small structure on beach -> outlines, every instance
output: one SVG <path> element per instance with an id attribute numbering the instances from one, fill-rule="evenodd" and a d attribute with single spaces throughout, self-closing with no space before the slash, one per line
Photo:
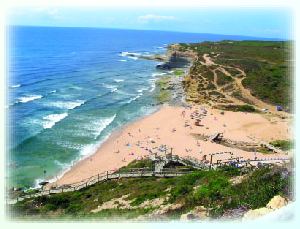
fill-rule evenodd
<path id="1" fill-rule="evenodd" d="M 212 142 L 216 142 L 221 141 L 221 140 L 223 137 L 223 133 L 216 133 L 212 135 L 209 137 L 210 142 L 211 141 Z"/>
<path id="2" fill-rule="evenodd" d="M 154 163 L 154 172 L 158 173 L 163 171 L 166 167 L 173 166 L 188 166 L 197 169 L 207 169 L 208 167 L 208 165 L 203 162 L 199 161 L 195 159 L 189 158 L 180 158 L 179 156 L 170 154 L 166 154 L 163 156 L 158 156 L 157 154 L 153 154 L 149 157 Z"/>

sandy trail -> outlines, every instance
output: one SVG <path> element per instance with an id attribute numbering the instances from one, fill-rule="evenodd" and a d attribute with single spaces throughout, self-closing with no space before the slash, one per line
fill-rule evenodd
<path id="1" fill-rule="evenodd" d="M 223 116 L 218 109 L 204 108 L 208 111 L 200 123 L 204 126 L 196 126 L 191 115 L 197 110 L 201 112 L 200 106 L 193 106 L 192 109 L 179 107 L 164 106 L 157 112 L 133 123 L 127 126 L 117 133 L 112 136 L 99 148 L 95 154 L 81 161 L 76 165 L 53 185 L 58 185 L 74 183 L 109 170 L 116 170 L 134 160 L 151 154 L 160 152 L 158 148 L 162 145 L 166 145 L 169 149 L 173 147 L 173 153 L 182 157 L 190 156 L 201 160 L 203 156 L 211 153 L 228 151 L 232 152 L 234 157 L 238 156 L 244 159 L 254 159 L 255 155 L 259 158 L 263 158 L 274 157 L 274 155 L 265 155 L 258 153 L 244 151 L 239 149 L 226 147 L 222 145 L 207 141 L 197 140 L 191 134 L 200 134 L 211 135 L 217 132 L 223 132 L 225 138 L 237 141 L 253 142 L 252 137 L 260 140 L 267 141 L 278 139 L 287 139 L 290 135 L 289 125 L 287 120 L 282 120 L 278 118 L 274 118 L 272 122 L 258 114 L 235 112 L 226 112 Z M 225 160 L 230 157 L 226 153 L 213 158 L 214 163 L 219 159 Z M 286 154 L 282 155 L 276 154 L 276 157 L 288 158 Z"/>
<path id="2" fill-rule="evenodd" d="M 217 75 L 216 70 L 218 70 L 222 72 L 227 76 L 231 76 L 234 81 L 235 84 L 239 89 L 243 97 L 250 101 L 254 106 L 260 109 L 266 109 L 273 114 L 281 116 L 289 116 L 289 114 L 283 111 L 277 111 L 276 107 L 273 105 L 266 103 L 252 95 L 250 90 L 245 88 L 242 83 L 242 80 L 246 77 L 246 73 L 242 70 L 239 68 L 228 66 L 216 64 L 209 55 L 210 54 L 204 54 L 202 58 L 206 61 L 204 62 L 199 62 L 203 65 L 210 66 L 214 65 L 219 66 L 218 68 L 213 70 L 214 78 L 213 82 L 217 89 L 217 91 L 221 92 L 223 87 L 219 87 L 217 84 Z M 244 104 L 244 102 L 238 99 L 231 96 L 227 93 L 223 91 L 222 94 L 228 99 L 232 101 L 237 104 Z M 240 72 L 239 76 L 243 76 L 242 78 L 237 76 L 233 78 L 229 72 L 224 69 L 226 68 L 230 68 L 238 70 Z"/>

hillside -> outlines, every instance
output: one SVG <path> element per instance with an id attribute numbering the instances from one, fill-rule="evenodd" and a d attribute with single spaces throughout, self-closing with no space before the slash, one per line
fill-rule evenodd
<path id="1" fill-rule="evenodd" d="M 284 167 L 268 166 L 254 169 L 243 169 L 231 167 L 223 167 L 216 170 L 195 170 L 188 174 L 179 177 L 169 178 L 124 178 L 98 183 L 78 191 L 56 194 L 23 200 L 11 206 L 11 211 L 14 218 L 25 219 L 66 219 L 70 218 L 75 219 L 128 219 L 151 220 L 178 219 L 188 212 L 195 212 L 195 219 L 236 218 L 242 217 L 249 209 L 253 209 L 265 206 L 273 196 L 280 195 L 289 198 L 289 189 L 290 177 Z M 147 160 L 142 161 L 135 161 L 120 170 L 124 171 L 134 168 L 148 167 L 152 164 Z"/>
<path id="2" fill-rule="evenodd" d="M 227 104 L 250 104 L 262 109 L 277 105 L 283 106 L 285 110 L 289 111 L 292 106 L 292 93 L 293 89 L 292 70 L 293 68 L 291 42 L 271 41 L 224 41 L 220 42 L 208 42 L 185 44 L 178 44 L 170 46 L 170 49 L 181 52 L 189 52 L 193 51 L 197 56 L 190 70 L 190 74 L 185 77 L 184 86 L 187 93 L 187 101 L 198 103 Z"/>

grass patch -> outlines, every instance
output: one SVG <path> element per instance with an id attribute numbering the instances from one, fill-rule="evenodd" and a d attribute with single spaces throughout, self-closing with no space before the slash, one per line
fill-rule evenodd
<path id="1" fill-rule="evenodd" d="M 174 71 L 174 75 L 177 76 L 182 76 L 184 73 L 185 72 L 181 69 L 177 69 Z"/>
<path id="2" fill-rule="evenodd" d="M 294 141 L 290 140 L 276 140 L 271 142 L 270 143 L 270 144 L 284 151 L 286 151 L 290 150 L 294 148 Z"/>
<path id="3" fill-rule="evenodd" d="M 170 101 L 171 97 L 171 93 L 168 91 L 160 91 L 155 97 L 158 102 L 160 103 L 164 103 Z"/>
<path id="4" fill-rule="evenodd" d="M 152 161 L 149 159 L 145 159 L 143 160 L 135 160 L 131 162 L 126 166 L 123 167 L 119 169 L 120 172 L 127 171 L 131 169 L 138 168 L 142 168 L 153 169 L 154 165 Z"/>
<path id="5" fill-rule="evenodd" d="M 226 105 L 222 106 L 222 109 L 230 111 L 239 112 L 248 112 L 252 113 L 254 112 L 258 112 L 253 106 L 246 104 L 244 105 Z"/>
<path id="6" fill-rule="evenodd" d="M 156 86 L 158 87 L 158 91 L 156 95 L 155 94 L 155 99 L 160 103 L 164 103 L 169 101 L 171 98 L 171 94 L 169 90 L 168 91 L 169 85 L 169 84 L 171 77 L 167 76 L 165 77 L 163 77 L 156 81 Z"/>

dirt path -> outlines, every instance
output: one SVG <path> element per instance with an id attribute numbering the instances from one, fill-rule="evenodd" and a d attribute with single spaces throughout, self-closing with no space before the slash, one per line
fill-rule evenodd
<path id="1" fill-rule="evenodd" d="M 217 68 L 212 71 L 214 75 L 214 77 L 213 82 L 216 87 L 218 92 L 222 92 L 227 99 L 231 100 L 235 103 L 240 104 L 245 104 L 245 102 L 241 101 L 241 100 L 231 96 L 223 90 L 222 90 L 226 85 L 225 85 L 221 87 L 217 85 L 218 76 L 216 72 L 218 70 L 225 74 L 226 76 L 230 76 L 234 81 L 235 86 L 236 85 L 240 92 L 242 96 L 243 97 L 250 101 L 256 108 L 262 110 L 262 109 L 266 109 L 273 114 L 281 116 L 289 116 L 289 114 L 283 111 L 277 111 L 276 107 L 273 105 L 266 103 L 252 95 L 250 90 L 245 88 L 242 83 L 242 81 L 246 76 L 246 74 L 242 69 L 234 67 L 216 64 L 209 55 L 210 54 L 205 54 L 204 53 L 203 58 L 205 62 L 200 61 L 201 64 L 206 66 L 210 66 L 215 65 L 219 67 Z M 240 72 L 240 74 L 239 74 L 234 77 L 227 71 L 226 72 L 226 68 L 229 68 L 234 69 Z"/>

